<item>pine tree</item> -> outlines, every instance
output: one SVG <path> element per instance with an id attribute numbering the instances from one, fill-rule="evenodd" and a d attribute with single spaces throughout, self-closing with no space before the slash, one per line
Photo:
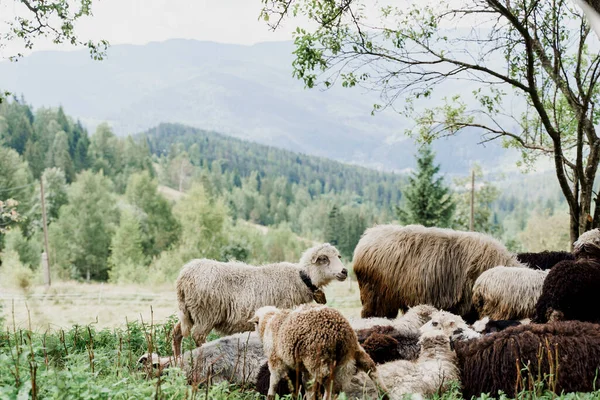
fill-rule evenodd
<path id="1" fill-rule="evenodd" d="M 417 157 L 417 169 L 409 179 L 409 184 L 405 191 L 406 202 L 402 208 L 397 207 L 398 218 L 402 224 L 419 224 L 430 227 L 434 226 L 441 227 L 449 227 L 456 207 L 451 195 L 449 188 L 445 185 L 443 177 L 436 177 L 440 169 L 440 165 L 435 165 L 434 162 L 435 155 L 429 146 L 425 145 L 419 149 Z"/>

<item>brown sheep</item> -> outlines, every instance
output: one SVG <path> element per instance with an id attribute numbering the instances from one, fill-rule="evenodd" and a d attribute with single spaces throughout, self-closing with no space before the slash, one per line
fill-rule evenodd
<path id="1" fill-rule="evenodd" d="M 514 266 L 520 265 L 514 256 L 500 242 L 489 236 L 481 233 L 455 231 L 450 229 L 428 228 L 418 225 L 401 226 L 395 225 L 380 225 L 366 230 L 355 249 L 353 260 L 354 268 L 359 284 L 363 318 L 376 316 L 390 318 L 396 317 L 399 309 L 405 311 L 408 307 L 420 304 L 428 304 L 462 316 L 471 322 L 477 319 L 472 303 L 472 290 L 474 282 L 481 273 L 497 265 Z"/>
<path id="2" fill-rule="evenodd" d="M 364 371 L 386 392 L 385 386 L 379 378 L 375 363 L 359 345 L 356 334 L 345 317 L 338 311 L 327 306 L 313 305 L 303 305 L 293 310 L 281 310 L 271 306 L 259 308 L 252 319 L 261 338 L 268 361 L 270 376 L 270 384 L 267 398 L 274 398 L 276 388 L 280 381 L 290 371 L 300 370 L 303 374 L 305 388 L 308 378 L 314 379 L 316 385 L 312 391 L 313 396 L 322 385 L 325 391 L 324 398 L 331 399 L 332 393 L 338 392 L 345 382 L 350 381 L 356 370 Z"/>
<path id="3" fill-rule="evenodd" d="M 563 321 L 544 324 L 533 324 L 517 326 L 470 341 L 454 343 L 459 365 L 464 398 L 478 397 L 483 393 L 487 393 L 494 397 L 498 396 L 498 391 L 502 391 L 510 398 L 516 397 L 516 389 L 528 388 L 531 383 L 531 378 L 543 377 L 553 373 L 554 385 L 546 386 L 556 393 L 567 392 L 589 392 L 597 389 L 596 379 L 600 362 L 600 326 L 594 324 L 575 321 Z M 522 383 L 521 378 L 528 381 Z M 523 370 L 527 365 L 528 371 Z"/>

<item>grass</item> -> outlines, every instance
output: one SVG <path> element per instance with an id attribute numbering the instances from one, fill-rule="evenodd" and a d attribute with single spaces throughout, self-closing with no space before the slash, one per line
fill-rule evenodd
<path id="1" fill-rule="evenodd" d="M 0 399 L 203 399 L 254 400 L 262 397 L 250 389 L 242 390 L 236 386 L 224 384 L 208 387 L 187 385 L 184 373 L 175 367 L 159 377 L 139 366 L 136 359 L 149 350 L 165 355 L 171 353 L 168 335 L 176 321 L 174 315 L 176 304 L 172 288 L 167 287 L 150 290 L 144 287 L 65 283 L 55 285 L 48 292 L 43 288 L 34 288 L 26 293 L 2 289 L 0 307 Z M 360 303 L 356 282 L 333 283 L 326 291 L 328 304 L 339 309 L 348 317 L 359 317 Z M 600 399 L 600 393 L 556 395 L 543 390 L 530 388 L 517 395 L 518 399 Z M 462 398 L 456 384 L 453 389 L 441 396 L 432 396 L 435 400 L 450 400 Z M 193 345 L 188 341 L 183 345 L 188 348 Z M 481 399 L 490 399 L 484 395 Z"/>

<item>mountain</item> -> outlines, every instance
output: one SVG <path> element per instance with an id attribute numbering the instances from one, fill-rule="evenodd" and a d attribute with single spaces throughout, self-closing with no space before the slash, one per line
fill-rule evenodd
<path id="1" fill-rule="evenodd" d="M 247 46 L 176 39 L 142 45 L 117 45 L 110 48 L 107 58 L 101 62 L 91 60 L 87 51 L 59 52 L 36 52 L 16 63 L 0 62 L 0 87 L 17 94 L 23 93 L 35 107 L 54 107 L 61 104 L 69 114 L 76 116 L 91 130 L 102 121 L 108 121 L 118 135 L 139 133 L 163 122 L 180 123 L 294 151 L 377 168 L 397 171 L 414 167 L 415 144 L 402 134 L 411 123 L 389 109 L 371 116 L 371 110 L 378 97 L 359 88 L 347 89 L 336 87 L 326 91 L 305 89 L 301 82 L 292 77 L 293 44 L 289 42 L 273 42 Z M 472 131 L 451 139 L 438 141 L 434 146 L 445 173 L 466 174 L 472 162 L 477 161 L 490 171 L 507 165 L 506 156 L 515 157 L 497 144 L 477 145 L 478 132 Z M 454 90 L 465 90 L 464 84 L 455 83 Z"/>

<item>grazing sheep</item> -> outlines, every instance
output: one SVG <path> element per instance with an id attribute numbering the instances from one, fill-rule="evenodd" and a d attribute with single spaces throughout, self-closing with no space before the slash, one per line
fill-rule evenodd
<path id="1" fill-rule="evenodd" d="M 488 334 L 502 331 L 508 328 L 513 326 L 517 326 L 530 323 L 530 319 L 514 320 L 492 320 L 491 321 L 489 317 L 485 317 L 480 320 L 474 323 L 472 327 L 475 331 L 481 334 Z"/>
<path id="2" fill-rule="evenodd" d="M 399 360 L 383 364 L 378 367 L 379 375 L 387 387 L 390 399 L 403 399 L 406 395 L 411 394 L 419 398 L 437 393 L 443 392 L 448 389 L 451 383 L 459 379 L 459 371 L 456 364 L 456 356 L 450 347 L 450 339 L 446 333 L 436 330 L 431 330 L 422 334 L 419 343 L 421 348 L 419 358 L 413 361 Z M 375 388 L 367 381 L 365 373 L 357 373 L 342 389 L 349 399 L 377 398 Z"/>
<path id="3" fill-rule="evenodd" d="M 573 253 L 562 251 L 543 251 L 538 253 L 517 253 L 517 260 L 523 264 L 527 265 L 529 268 L 543 270 L 548 270 L 561 261 L 570 260 L 575 260 Z"/>
<path id="4" fill-rule="evenodd" d="M 517 326 L 470 341 L 454 343 L 460 369 L 464 398 L 469 400 L 473 396 L 478 397 L 483 393 L 488 393 L 493 397 L 497 397 L 499 391 L 503 391 L 509 398 L 513 398 L 522 387 L 529 388 L 533 376 L 534 383 L 538 376 L 543 377 L 553 373 L 555 386 L 549 385 L 551 390 L 558 394 L 562 392 L 585 392 L 597 390 L 598 367 L 600 363 L 600 329 L 598 325 L 576 321 L 546 323 Z M 527 365 L 530 371 L 522 371 L 520 381 L 517 365 L 521 371 Z M 527 379 L 526 383 L 520 384 L 521 379 Z"/>
<path id="5" fill-rule="evenodd" d="M 456 231 L 449 229 L 429 228 L 418 225 L 401 226 L 395 225 L 379 225 L 365 231 L 354 252 L 354 268 L 359 284 L 361 301 L 363 306 L 361 315 L 365 318 L 374 316 L 394 318 L 400 309 L 404 310 L 408 307 L 420 304 L 428 304 L 457 314 L 474 321 L 476 313 L 472 305 L 472 288 L 477 277 L 486 270 L 499 265 L 520 266 L 515 257 L 500 242 L 489 236 L 481 233 Z"/>
<path id="6" fill-rule="evenodd" d="M 187 351 L 182 355 L 183 369 L 190 384 L 205 383 L 219 383 L 225 381 L 240 385 L 256 382 L 260 367 L 266 360 L 260 339 L 256 332 L 244 332 L 225 337 L 206 343 L 192 351 Z M 160 357 L 156 354 L 144 354 L 138 361 L 139 363 L 148 364 L 149 359 L 153 367 L 161 371 L 175 365 L 175 357 Z"/>
<path id="7" fill-rule="evenodd" d="M 321 289 L 335 279 L 342 281 L 347 278 L 347 270 L 341 262 L 339 250 L 329 244 L 321 244 L 305 251 L 298 264 L 281 262 L 257 267 L 238 262 L 227 263 L 204 259 L 192 260 L 184 266 L 176 282 L 179 311 L 179 321 L 174 330 L 173 349 L 176 356 L 180 354 L 182 338 L 191 334 L 197 346 L 200 346 L 213 328 L 224 335 L 252 330 L 253 326 L 248 321 L 253 315 L 255 310 L 263 306 L 270 305 L 287 308 L 314 301 L 325 302 Z"/>
<path id="8" fill-rule="evenodd" d="M 311 305 L 306 304 L 292 310 L 281 310 L 271 306 L 263 307 L 257 310 L 252 321 L 256 323 L 256 328 L 263 343 L 270 373 L 270 385 L 267 398 L 274 398 L 276 387 L 281 379 L 288 374 L 289 370 L 302 370 L 305 388 L 308 379 L 314 379 L 316 384 L 313 393 L 321 386 L 324 386 L 325 398 L 331 399 L 332 392 L 339 392 L 339 388 L 350 379 L 356 369 L 366 372 L 385 392 L 385 385 L 380 381 L 375 364 L 358 343 L 356 335 L 346 318 L 338 311 L 327 306 Z M 330 379 L 334 380 L 330 386 Z"/>
<path id="9" fill-rule="evenodd" d="M 350 320 L 350 324 L 355 331 L 372 328 L 376 326 L 390 326 L 397 330 L 402 332 L 417 331 L 424 324 L 431 319 L 432 314 L 438 311 L 436 308 L 425 304 L 421 304 L 410 308 L 404 314 L 393 319 L 375 317 L 354 319 Z"/>
<path id="10" fill-rule="evenodd" d="M 542 288 L 549 271 L 532 269 L 525 267 L 509 267 L 497 266 L 482 273 L 477 279 L 473 287 L 473 303 L 478 312 L 480 317 L 488 317 L 494 320 L 510 320 L 528 318 L 533 316 L 537 302 L 542 292 Z"/>

